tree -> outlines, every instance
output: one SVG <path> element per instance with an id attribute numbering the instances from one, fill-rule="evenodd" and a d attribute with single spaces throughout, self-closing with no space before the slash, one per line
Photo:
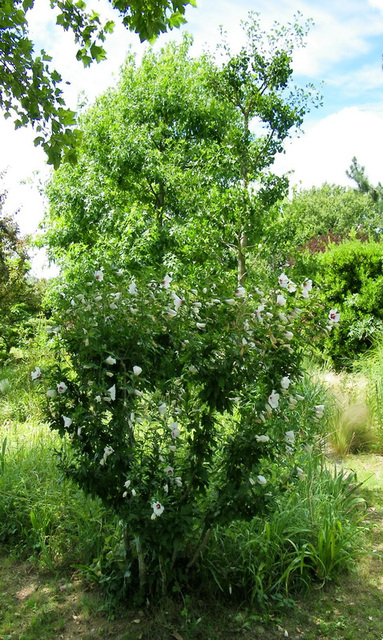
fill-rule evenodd
<path id="1" fill-rule="evenodd" d="M 358 191 L 362 193 L 370 195 L 376 206 L 382 210 L 383 194 L 383 185 L 379 182 L 375 188 L 370 182 L 365 171 L 365 167 L 358 164 L 356 157 L 353 157 L 352 162 L 349 169 L 346 173 L 348 177 L 356 182 Z"/>
<path id="2" fill-rule="evenodd" d="M 346 187 L 325 183 L 320 187 L 313 187 L 307 190 L 295 191 L 292 198 L 278 204 L 274 223 L 265 231 L 264 244 L 264 253 L 278 262 L 298 259 L 298 254 L 307 251 L 313 254 L 324 251 L 331 242 L 339 243 L 355 235 L 359 237 L 376 237 L 381 223 L 381 215 L 377 213 L 370 195 Z"/>
<path id="3" fill-rule="evenodd" d="M 229 53 L 225 45 L 225 62 L 221 66 L 209 55 L 195 60 L 189 56 L 190 39 L 186 38 L 180 47 L 171 44 L 158 54 L 147 52 L 138 68 L 131 57 L 127 62 L 117 88 L 104 94 L 82 118 L 84 137 L 78 167 L 62 167 L 53 180 L 48 190 L 51 206 L 47 220 L 49 246 L 56 256 L 65 256 L 70 252 L 110 241 L 134 268 L 157 261 L 174 270 L 234 270 L 237 264 L 238 280 L 242 285 L 246 271 L 246 245 L 258 242 L 265 224 L 270 224 L 271 205 L 286 192 L 287 180 L 273 175 L 270 169 L 276 153 L 282 149 L 285 138 L 300 124 L 313 96 L 311 92 L 291 87 L 293 38 L 301 45 L 303 34 L 297 25 L 277 31 L 267 40 L 255 15 L 244 26 L 248 41 L 239 55 L 227 59 Z"/>
<path id="4" fill-rule="evenodd" d="M 20 237 L 18 227 L 13 217 L 4 214 L 4 205 L 6 198 L 6 192 L 1 192 L 0 197 L 0 337 L 0 359 L 7 355 L 11 347 L 17 346 L 21 337 L 21 329 L 24 323 L 41 309 L 41 292 L 35 282 L 28 277 L 30 266 L 27 251 L 27 240 Z"/>
<path id="5" fill-rule="evenodd" d="M 61 166 L 49 186 L 50 212 L 46 222 L 50 250 L 65 268 L 52 293 L 52 332 L 57 362 L 44 370 L 38 361 L 32 375 L 47 399 L 46 415 L 50 426 L 71 441 L 70 455 L 61 458 L 66 473 L 112 508 L 123 524 L 126 553 L 121 579 L 134 591 L 139 586 L 142 594 L 166 593 L 170 586 L 186 582 L 216 524 L 249 519 L 269 508 L 275 492 L 296 482 L 301 443 L 309 444 L 317 415 L 314 402 L 306 402 L 303 421 L 299 419 L 301 341 L 310 343 L 309 281 L 299 287 L 278 272 L 271 287 L 257 288 L 249 277 L 243 287 L 246 263 L 244 236 L 252 242 L 267 221 L 267 210 L 285 186 L 267 170 L 290 130 L 301 123 L 307 99 L 289 95 L 291 47 L 284 56 L 277 32 L 265 60 L 257 50 L 262 33 L 255 18 L 249 26 L 250 50 L 220 68 L 207 56 L 194 60 L 189 55 L 189 39 L 180 46 L 170 45 L 157 54 L 149 52 L 138 69 L 129 58 L 116 90 L 107 91 L 83 117 L 84 138 L 77 167 Z M 251 119 L 264 123 L 266 134 L 251 130 Z"/>
<path id="6" fill-rule="evenodd" d="M 311 84 L 303 89 L 292 85 L 292 61 L 294 49 L 304 46 L 309 24 L 299 24 L 299 19 L 293 24 L 283 27 L 276 23 L 269 34 L 263 32 L 257 15 L 252 13 L 248 22 L 243 24 L 248 41 L 234 57 L 225 41 L 222 47 L 224 58 L 223 66 L 215 72 L 213 83 L 216 93 L 233 105 L 241 121 L 240 132 L 229 147 L 233 150 L 232 161 L 237 167 L 237 184 L 230 194 L 230 206 L 235 212 L 234 232 L 238 266 L 238 283 L 242 284 L 246 275 L 246 256 L 249 241 L 258 241 L 261 234 L 264 217 L 270 214 L 273 204 L 285 195 L 288 184 L 286 177 L 277 177 L 270 170 L 276 154 L 282 151 L 284 140 L 302 125 L 304 116 L 312 102 L 317 103 L 319 98 Z"/>
<path id="7" fill-rule="evenodd" d="M 35 55 L 33 43 L 28 36 L 28 12 L 33 9 L 34 0 L 3 0 L 0 10 L 0 106 L 4 111 L 5 117 L 15 116 L 15 128 L 30 124 L 34 126 L 38 134 L 35 140 L 35 145 L 42 145 L 48 157 L 48 163 L 57 168 L 62 159 L 74 162 L 76 158 L 76 151 L 80 138 L 80 132 L 73 127 L 76 121 L 74 112 L 66 108 L 62 95 L 60 74 L 48 66 L 51 58 L 44 50 Z M 185 5 L 195 5 L 194 0 L 155 0 L 149 3 L 138 0 L 110 0 L 111 5 L 119 12 L 123 25 L 139 34 L 141 40 L 152 40 L 160 33 L 179 26 L 184 22 Z M 113 22 L 108 21 L 103 24 L 98 13 L 87 11 L 86 1 L 80 0 L 75 3 L 71 0 L 52 0 L 51 7 L 60 9 L 56 22 L 67 31 L 71 30 L 79 47 L 77 57 L 86 67 L 93 61 L 99 61 L 105 58 L 105 51 L 102 45 L 106 37 L 113 29 Z"/>

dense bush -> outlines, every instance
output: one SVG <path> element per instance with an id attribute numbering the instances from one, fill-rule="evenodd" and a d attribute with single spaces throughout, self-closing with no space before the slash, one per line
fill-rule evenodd
<path id="1" fill-rule="evenodd" d="M 316 281 L 322 292 L 323 299 L 333 307 L 337 307 L 341 314 L 342 320 L 325 339 L 325 353 L 330 356 L 335 366 L 339 368 L 349 366 L 354 358 L 369 349 L 376 334 L 381 331 L 383 324 L 383 246 L 376 242 L 361 242 L 357 240 L 345 242 L 337 246 L 331 246 L 325 253 L 316 255 L 317 266 Z"/>
<path id="2" fill-rule="evenodd" d="M 175 581 L 182 581 L 194 565 L 212 529 L 219 522 L 224 525 L 236 520 L 248 520 L 266 510 L 280 486 L 283 468 L 295 468 L 294 453 L 315 437 L 317 422 L 324 410 L 298 393 L 296 386 L 300 379 L 302 347 L 311 342 L 310 281 L 298 287 L 281 274 L 277 288 L 262 292 L 254 287 L 233 289 L 228 281 L 185 289 L 173 286 L 168 276 L 161 282 L 134 279 L 122 268 L 106 260 L 98 270 L 84 257 L 58 293 L 51 333 L 57 360 L 52 367 L 37 367 L 31 374 L 47 400 L 47 418 L 52 428 L 71 441 L 71 456 L 62 451 L 62 468 L 83 488 L 102 499 L 124 523 L 127 556 L 132 585 L 139 581 L 142 590 L 163 592 Z M 300 420 L 302 404 L 305 421 Z"/>

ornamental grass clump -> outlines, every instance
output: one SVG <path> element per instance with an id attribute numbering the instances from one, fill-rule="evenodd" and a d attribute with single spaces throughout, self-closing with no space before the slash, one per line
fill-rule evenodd
<path id="1" fill-rule="evenodd" d="M 303 425 L 297 418 L 306 399 L 296 391 L 303 345 L 310 341 L 311 321 L 311 285 L 286 288 L 285 283 L 266 293 L 249 286 L 236 288 L 218 281 L 215 285 L 181 288 L 168 277 L 142 281 L 114 265 L 88 265 L 84 257 L 75 274 L 69 274 L 57 293 L 50 335 L 57 363 L 45 369 L 36 362 L 32 377 L 46 400 L 46 420 L 71 446 L 69 455 L 65 446 L 59 456 L 64 471 L 86 491 L 100 498 L 123 522 L 126 559 L 123 584 L 145 595 L 165 594 L 172 585 L 187 582 L 217 523 L 227 525 L 234 521 L 247 521 L 268 511 L 281 487 L 286 470 L 296 469 L 295 453 L 313 442 L 318 410 L 315 406 L 305 406 L 307 421 Z M 335 320 L 326 318 L 322 328 Z"/>

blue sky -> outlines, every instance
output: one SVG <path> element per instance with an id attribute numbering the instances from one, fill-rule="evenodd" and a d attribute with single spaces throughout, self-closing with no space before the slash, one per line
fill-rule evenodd
<path id="1" fill-rule="evenodd" d="M 382 153 L 383 145 L 383 0 L 197 0 L 198 8 L 187 7 L 186 16 L 188 23 L 184 28 L 194 35 L 194 51 L 197 55 L 207 48 L 213 51 L 219 39 L 219 24 L 226 30 L 233 50 L 240 47 L 242 36 L 240 21 L 246 18 L 250 10 L 259 12 L 266 31 L 276 19 L 282 24 L 292 21 L 299 10 L 306 19 L 313 18 L 314 24 L 308 35 L 306 48 L 297 53 L 294 59 L 294 77 L 297 84 L 302 85 L 312 82 L 318 87 L 322 84 L 323 107 L 313 110 L 307 117 L 303 127 L 305 133 L 286 144 L 286 154 L 276 160 L 275 168 L 277 172 L 293 171 L 290 182 L 304 188 L 321 185 L 325 181 L 339 184 L 352 185 L 345 173 L 354 154 L 365 167 L 372 182 L 383 181 Z M 130 46 L 140 55 L 146 45 L 140 45 L 138 37 L 119 26 L 107 44 L 108 60 L 85 71 L 75 59 L 76 48 L 70 35 L 55 27 L 48 0 L 37 0 L 30 21 L 31 34 L 39 47 L 44 47 L 53 57 L 54 65 L 71 84 L 66 89 L 66 98 L 70 106 L 76 107 L 79 93 L 83 91 L 91 100 L 116 81 L 119 69 Z M 0 170 L 8 166 L 8 208 L 13 210 L 20 207 L 19 224 L 24 232 L 33 232 L 42 216 L 43 204 L 35 186 L 37 174 L 43 179 L 47 172 L 44 162 L 44 154 L 32 144 L 33 134 L 29 131 L 14 132 L 11 123 L 0 119 Z M 91 0 L 91 6 L 109 19 L 111 11 L 106 0 Z M 182 37 L 176 30 L 169 35 L 161 36 L 156 46 L 161 46 L 168 40 Z"/>

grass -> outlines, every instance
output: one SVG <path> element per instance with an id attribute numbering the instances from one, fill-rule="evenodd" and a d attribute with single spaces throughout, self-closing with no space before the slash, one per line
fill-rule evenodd
<path id="1" fill-rule="evenodd" d="M 383 625 L 382 543 L 380 538 L 383 522 L 383 483 L 382 458 L 375 455 L 348 456 L 344 462 L 346 469 L 357 472 L 358 480 L 365 480 L 361 493 L 368 505 L 366 523 L 359 533 L 341 512 L 354 506 L 358 514 L 359 491 L 346 472 L 308 477 L 303 494 L 293 488 L 269 520 L 244 526 L 235 524 L 225 537 L 219 530 L 205 554 L 205 564 L 200 566 L 205 586 L 186 593 L 179 590 L 155 607 L 138 609 L 129 601 L 119 605 L 107 598 L 100 588 L 99 559 L 112 564 L 116 561 L 120 541 L 118 525 L 97 500 L 89 499 L 59 473 L 54 455 L 57 439 L 40 421 L 39 399 L 28 385 L 24 388 L 20 381 L 27 379 L 11 367 L 0 379 L 9 379 L 0 389 L 0 640 L 72 640 L 104 639 L 119 640 L 228 640 L 234 638 L 271 640 L 286 637 L 299 639 L 350 640 L 381 638 Z M 324 561 L 337 563 L 337 554 L 352 570 L 347 573 L 325 566 L 321 576 Z M 300 561 L 315 575 L 314 585 L 300 581 Z M 352 562 L 356 539 L 364 553 Z M 216 569 L 215 582 L 207 572 L 209 562 Z M 315 514 L 309 527 L 306 514 Z M 246 594 L 254 592 L 253 604 Z M 92 572 L 94 581 L 87 580 Z"/>
<path id="2" fill-rule="evenodd" d="M 297 640 L 374 640 L 382 638 L 383 620 L 383 573 L 381 532 L 383 528 L 383 487 L 381 465 L 382 459 L 374 455 L 348 457 L 347 465 L 359 472 L 361 477 L 367 479 L 363 492 L 368 501 L 367 527 L 363 539 L 364 552 L 353 573 L 343 576 L 338 582 L 330 582 L 322 589 L 311 590 L 295 600 L 288 609 L 260 614 L 239 603 L 222 602 L 212 594 L 205 600 L 178 595 L 174 600 L 165 601 L 155 610 L 127 608 L 113 611 L 114 619 L 110 619 L 104 600 L 97 590 L 89 590 L 78 577 L 65 574 L 54 575 L 36 570 L 34 563 L 20 561 L 10 557 L 0 556 L 0 636 L 1 640 L 34 640 L 38 637 L 44 640 L 88 640 L 100 638 L 115 640 L 230 640 L 237 638 L 244 640 L 275 640 L 287 637 Z"/>

